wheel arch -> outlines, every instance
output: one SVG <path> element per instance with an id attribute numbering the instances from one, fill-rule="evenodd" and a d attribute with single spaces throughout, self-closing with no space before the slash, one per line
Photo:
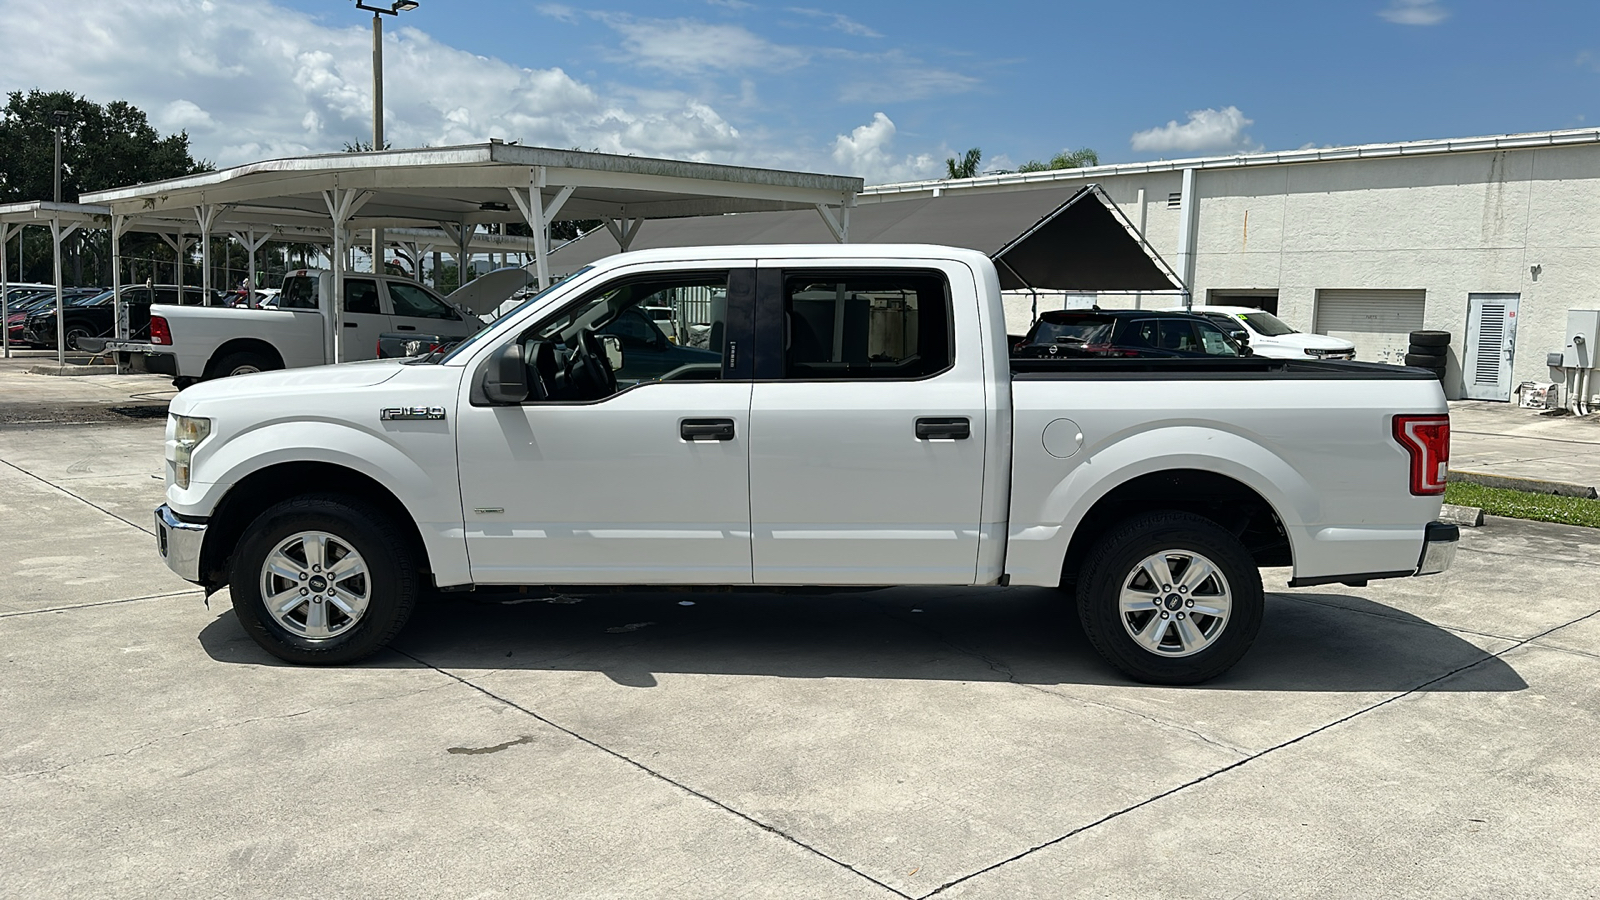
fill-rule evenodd
<path id="1" fill-rule="evenodd" d="M 215 349 L 206 363 L 203 378 L 217 378 L 219 363 L 234 353 L 245 352 L 261 355 L 279 369 L 285 368 L 283 356 L 273 344 L 260 338 L 242 337 L 228 340 Z"/>
<path id="2" fill-rule="evenodd" d="M 1114 486 L 1092 503 L 1074 528 L 1063 557 L 1061 569 L 1063 584 L 1074 580 L 1083 561 L 1099 537 L 1129 518 L 1143 513 L 1166 509 L 1191 513 L 1211 521 L 1238 538 L 1259 567 L 1293 566 L 1293 549 L 1289 531 L 1277 509 L 1260 492 L 1240 480 L 1215 471 L 1192 468 L 1176 468 L 1144 473 Z"/>
<path id="3" fill-rule="evenodd" d="M 335 494 L 351 497 L 372 505 L 383 514 L 400 523 L 422 572 L 432 573 L 426 544 L 411 512 L 395 494 L 373 477 L 351 468 L 331 462 L 304 460 L 273 464 L 254 471 L 232 486 L 222 498 L 209 518 L 200 561 L 200 573 L 207 590 L 213 590 L 228 583 L 230 563 L 246 528 L 264 511 L 278 502 L 307 494 Z M 295 485 L 294 489 L 285 491 L 284 484 Z"/>

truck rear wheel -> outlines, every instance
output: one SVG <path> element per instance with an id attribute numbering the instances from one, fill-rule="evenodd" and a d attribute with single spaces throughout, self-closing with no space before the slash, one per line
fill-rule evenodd
<path id="1" fill-rule="evenodd" d="M 274 362 L 261 354 L 247 351 L 238 351 L 223 357 L 216 365 L 213 371 L 213 377 L 226 377 L 275 370 L 279 368 Z"/>
<path id="2" fill-rule="evenodd" d="M 336 665 L 361 660 L 385 646 L 404 627 L 421 588 L 417 568 L 404 533 L 377 510 L 355 499 L 334 495 L 309 495 L 284 501 L 267 509 L 246 529 L 233 560 L 229 583 L 235 612 L 246 631 L 262 648 L 280 659 L 299 664 Z"/>
<path id="3" fill-rule="evenodd" d="M 1206 518 L 1176 510 L 1139 515 L 1115 527 L 1089 553 L 1078 579 L 1079 616 L 1090 642 L 1107 661 L 1131 678 L 1145 683 L 1175 685 L 1198 684 L 1223 673 L 1241 659 L 1259 631 L 1264 604 L 1259 570 L 1241 541 Z"/>

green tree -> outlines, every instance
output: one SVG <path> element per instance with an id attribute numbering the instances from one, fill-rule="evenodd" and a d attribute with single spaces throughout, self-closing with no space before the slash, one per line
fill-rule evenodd
<path id="1" fill-rule="evenodd" d="M 952 157 L 946 159 L 948 178 L 953 179 L 971 178 L 977 176 L 982 157 L 982 149 L 974 147 L 968 150 L 960 161 Z"/>
<path id="2" fill-rule="evenodd" d="M 212 170 L 210 162 L 192 158 L 186 132 L 163 136 L 149 123 L 145 112 L 122 100 L 102 105 L 67 91 L 35 91 L 10 93 L 4 110 L 0 112 L 0 202 L 22 202 L 53 198 L 54 157 L 54 111 L 68 113 L 63 144 L 62 200 L 74 203 L 80 194 Z"/>
<path id="3" fill-rule="evenodd" d="M 1098 154 L 1092 148 L 1082 148 L 1077 150 L 1063 151 L 1057 154 L 1047 162 L 1031 160 L 1018 167 L 1017 172 L 1031 172 L 1080 168 L 1095 166 L 1099 164 Z"/>

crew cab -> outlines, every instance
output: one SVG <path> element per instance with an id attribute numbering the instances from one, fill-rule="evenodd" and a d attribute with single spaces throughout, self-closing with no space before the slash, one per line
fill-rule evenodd
<path id="1" fill-rule="evenodd" d="M 330 320 L 322 300 L 334 294 L 332 271 L 301 269 L 286 273 L 275 308 L 256 309 L 225 306 L 151 306 L 148 341 L 109 341 L 105 349 L 139 358 L 146 372 L 171 375 L 178 387 L 187 387 L 199 380 L 280 369 L 322 365 L 330 361 L 328 331 Z M 412 333 L 431 336 L 437 341 L 463 339 L 484 325 L 475 314 L 411 280 L 393 276 L 351 272 L 344 275 L 340 357 L 344 362 L 376 359 L 380 338 L 383 333 Z"/>
<path id="2" fill-rule="evenodd" d="M 1451 564 L 1459 532 L 1438 522 L 1450 434 L 1445 398 L 1429 372 L 1388 366 L 1233 358 L 1008 360 L 1000 283 L 991 261 L 976 251 L 917 245 L 792 245 L 648 250 L 608 257 L 524 302 L 446 354 L 251 375 L 203 383 L 172 400 L 166 440 L 166 502 L 156 512 L 158 548 L 172 570 L 210 592 L 228 585 L 239 621 L 266 651 L 298 664 L 340 664 L 362 658 L 391 641 L 426 590 L 458 591 L 483 586 L 735 586 L 744 588 L 1039 585 L 1066 588 L 1093 646 L 1121 672 L 1149 683 L 1190 684 L 1218 675 L 1240 659 L 1255 638 L 1265 609 L 1260 567 L 1291 566 L 1293 586 L 1433 574 Z M 713 296 L 708 360 L 637 374 L 627 349 L 600 332 L 645 301 L 685 288 Z"/>

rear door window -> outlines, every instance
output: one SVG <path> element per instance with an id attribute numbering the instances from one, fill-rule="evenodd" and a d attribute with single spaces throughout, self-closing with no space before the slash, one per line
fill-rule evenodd
<path id="1" fill-rule="evenodd" d="M 380 315 L 381 311 L 377 285 L 373 280 L 347 278 L 344 283 L 344 311 L 351 313 Z"/>
<path id="2" fill-rule="evenodd" d="M 953 365 L 954 339 L 949 289 L 943 273 L 912 271 L 882 272 L 860 271 L 839 273 L 786 271 L 783 284 L 786 333 L 784 378 L 791 380 L 923 379 L 943 371 Z"/>

